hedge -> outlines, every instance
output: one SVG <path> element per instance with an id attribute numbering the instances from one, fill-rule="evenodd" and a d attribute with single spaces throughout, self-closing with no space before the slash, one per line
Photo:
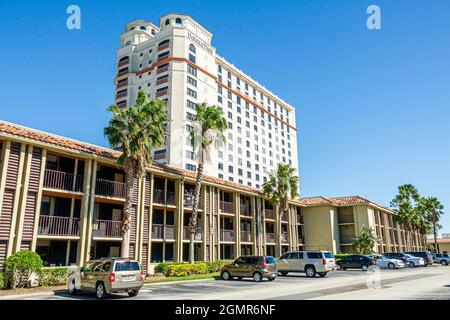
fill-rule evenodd
<path id="1" fill-rule="evenodd" d="M 197 275 L 204 274 L 208 273 L 208 268 L 206 264 L 207 263 L 195 263 L 193 264 L 174 264 L 167 266 L 167 270 L 165 274 L 165 276 L 170 277 L 180 277 L 192 275 Z"/>
<path id="2" fill-rule="evenodd" d="M 340 260 L 344 258 L 345 257 L 352 255 L 354 254 L 344 253 L 340 253 L 338 254 L 334 254 L 334 256 L 336 260 Z"/>
<path id="3" fill-rule="evenodd" d="M 155 268 L 155 273 L 161 273 L 167 276 L 170 272 L 174 272 L 173 270 L 185 270 L 184 266 L 188 266 L 192 266 L 192 264 L 176 262 L 163 262 L 158 264 Z M 193 264 L 194 266 L 199 264 L 206 265 L 206 270 L 202 273 L 190 273 L 193 274 L 203 274 L 219 272 L 224 265 L 231 262 L 227 260 L 216 260 L 218 261 L 213 261 L 197 262 Z M 178 276 L 184 276 L 190 274 L 184 274 L 182 275 L 175 275 Z M 172 271 L 169 272 L 169 267 Z M 195 272 L 199 271 L 196 268 Z M 191 267 L 186 268 L 190 270 Z M 202 270 L 202 267 L 199 268 Z M 182 273 L 184 272 L 179 271 Z"/>
<path id="4" fill-rule="evenodd" d="M 5 289 L 6 285 L 4 275 L 4 273 L 0 271 L 0 290 L 3 289 Z"/>
<path id="5" fill-rule="evenodd" d="M 58 286 L 67 284 L 68 268 L 66 267 L 51 267 L 49 268 L 43 268 L 39 274 L 39 281 L 38 279 L 39 286 Z"/>

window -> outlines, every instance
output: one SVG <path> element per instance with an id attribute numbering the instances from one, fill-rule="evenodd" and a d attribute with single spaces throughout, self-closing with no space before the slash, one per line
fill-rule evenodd
<path id="1" fill-rule="evenodd" d="M 196 110 L 197 106 L 197 104 L 189 100 L 187 100 L 187 107 L 193 110 Z"/>
<path id="2" fill-rule="evenodd" d="M 196 80 L 189 76 L 187 76 L 187 82 L 195 87 L 197 87 L 197 80 Z"/>
<path id="3" fill-rule="evenodd" d="M 219 170 L 223 170 L 223 163 L 218 163 L 218 168 Z"/>
<path id="4" fill-rule="evenodd" d="M 228 166 L 228 171 L 229 173 L 233 173 L 233 169 L 234 171 L 233 166 L 229 165 L 231 166 Z"/>
<path id="5" fill-rule="evenodd" d="M 222 71 L 222 66 L 220 65 L 218 65 L 218 73 L 221 73 Z"/>
<path id="6" fill-rule="evenodd" d="M 188 159 L 195 160 L 196 156 L 195 158 L 195 153 L 192 151 L 186 150 L 186 156 Z"/>
<path id="7" fill-rule="evenodd" d="M 177 23 L 175 24 L 182 24 L 182 22 L 181 18 L 176 18 L 175 22 Z"/>
<path id="8" fill-rule="evenodd" d="M 186 169 L 190 171 L 196 171 L 196 166 L 191 164 L 186 164 Z"/>
<path id="9" fill-rule="evenodd" d="M 224 178 L 223 174 L 218 174 L 218 176 L 221 180 L 222 179 Z"/>
<path id="10" fill-rule="evenodd" d="M 197 69 L 194 67 L 188 64 L 187 68 L 188 72 L 189 73 L 194 76 L 197 76 Z"/>
<path id="11" fill-rule="evenodd" d="M 165 25 L 169 25 L 170 24 L 170 20 L 168 18 L 165 22 Z"/>
<path id="12" fill-rule="evenodd" d="M 189 54 L 189 61 L 193 62 L 191 63 L 196 63 L 196 58 L 193 54 Z"/>
<path id="13" fill-rule="evenodd" d="M 187 94 L 195 98 L 197 98 L 197 92 L 189 88 L 187 88 Z"/>

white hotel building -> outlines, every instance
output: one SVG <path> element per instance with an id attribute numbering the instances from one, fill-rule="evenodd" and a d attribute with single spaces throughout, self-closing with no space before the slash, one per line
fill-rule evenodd
<path id="1" fill-rule="evenodd" d="M 169 116 L 172 120 L 168 125 L 169 136 L 166 148 L 155 150 L 154 160 L 184 169 L 195 171 L 197 162 L 189 138 L 189 132 L 192 128 L 191 119 L 195 113 L 195 104 L 204 102 L 208 104 L 221 106 L 228 121 L 227 140 L 224 145 L 214 149 L 210 160 L 205 166 L 205 174 L 259 189 L 279 162 L 287 163 L 298 170 L 297 140 L 294 108 L 216 53 L 216 49 L 211 44 L 212 34 L 188 15 L 178 14 L 169 14 L 160 18 L 160 26 L 141 20 L 128 23 L 125 32 L 121 37 L 121 46 L 117 52 L 117 76 L 115 80 L 115 104 L 126 107 L 134 104 L 139 90 L 147 91 L 150 99 L 158 98 L 167 102 Z"/>

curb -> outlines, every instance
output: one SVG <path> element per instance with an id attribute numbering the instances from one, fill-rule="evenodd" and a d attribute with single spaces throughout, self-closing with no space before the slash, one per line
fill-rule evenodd
<path id="1" fill-rule="evenodd" d="M 144 287 L 149 286 L 157 285 L 172 284 L 183 283 L 201 281 L 209 281 L 213 280 L 215 281 L 217 280 L 213 278 L 210 278 L 206 279 L 199 279 L 185 280 L 175 281 L 157 282 L 153 283 L 149 282 L 150 283 L 144 283 Z"/>
<path id="2" fill-rule="evenodd" d="M 37 296 L 43 295 L 47 295 L 52 296 L 56 294 L 57 293 L 63 292 L 65 290 L 57 290 L 53 291 L 45 291 L 29 293 L 17 294 L 12 294 L 2 295 L 0 296 L 0 300 L 8 300 L 13 299 L 11 300 L 22 298 Z"/>

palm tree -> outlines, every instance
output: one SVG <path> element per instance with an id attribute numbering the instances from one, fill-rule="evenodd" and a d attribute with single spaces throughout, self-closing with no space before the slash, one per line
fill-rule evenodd
<path id="1" fill-rule="evenodd" d="M 289 209 L 288 205 L 288 201 L 298 196 L 299 182 L 299 177 L 295 173 L 296 170 L 287 164 L 279 163 L 276 172 L 272 173 L 269 178 L 268 181 L 263 184 L 263 192 L 269 199 L 273 205 L 278 211 L 278 252 L 281 256 L 281 244 L 282 240 L 281 235 L 281 218 L 284 212 L 285 212 Z"/>
<path id="2" fill-rule="evenodd" d="M 380 239 L 375 235 L 374 230 L 370 227 L 363 225 L 358 236 L 353 239 L 352 245 L 356 252 L 360 253 L 361 254 L 369 254 L 373 253 L 373 249 L 376 244 L 380 242 Z"/>
<path id="3" fill-rule="evenodd" d="M 410 184 L 406 184 L 398 187 L 398 193 L 396 197 L 392 200 L 390 204 L 398 214 L 395 217 L 396 221 L 403 226 L 407 233 L 406 237 L 408 248 L 411 244 L 411 231 L 417 228 L 420 220 L 420 216 L 417 209 L 417 204 L 420 200 L 420 196 L 416 187 Z"/>
<path id="4" fill-rule="evenodd" d="M 123 240 L 122 243 L 122 256 L 129 257 L 129 230 L 131 221 L 132 197 L 134 190 L 134 181 L 144 178 L 146 166 L 152 163 L 152 149 L 164 146 L 166 137 L 164 125 L 169 119 L 166 116 L 166 105 L 160 100 L 154 100 L 149 102 L 145 93 L 140 90 L 135 105 L 128 108 L 122 108 L 114 105 L 109 107 L 108 111 L 112 113 L 112 117 L 109 122 L 108 127 L 104 128 L 104 133 L 113 148 L 122 152 L 117 162 L 124 167 L 126 178 L 126 189 L 122 229 Z"/>
<path id="5" fill-rule="evenodd" d="M 424 218 L 425 223 L 428 223 L 429 229 L 432 229 L 434 238 L 434 249 L 437 253 L 437 240 L 438 222 L 441 216 L 444 212 L 443 211 L 444 207 L 439 201 L 436 197 L 429 197 L 427 198 L 421 198 L 419 201 L 418 208 Z"/>
<path id="6" fill-rule="evenodd" d="M 193 204 L 192 213 L 189 224 L 190 239 L 189 254 L 189 262 L 193 264 L 195 259 L 194 242 L 195 234 L 197 230 L 198 220 L 198 210 L 200 193 L 205 161 L 209 160 L 209 153 L 211 145 L 225 142 L 225 138 L 224 133 L 228 126 L 221 107 L 217 106 L 209 106 L 204 103 L 197 105 L 196 112 L 194 119 L 194 130 L 190 132 L 191 143 L 193 147 L 197 152 L 198 163 L 196 180 L 193 198 Z"/>

